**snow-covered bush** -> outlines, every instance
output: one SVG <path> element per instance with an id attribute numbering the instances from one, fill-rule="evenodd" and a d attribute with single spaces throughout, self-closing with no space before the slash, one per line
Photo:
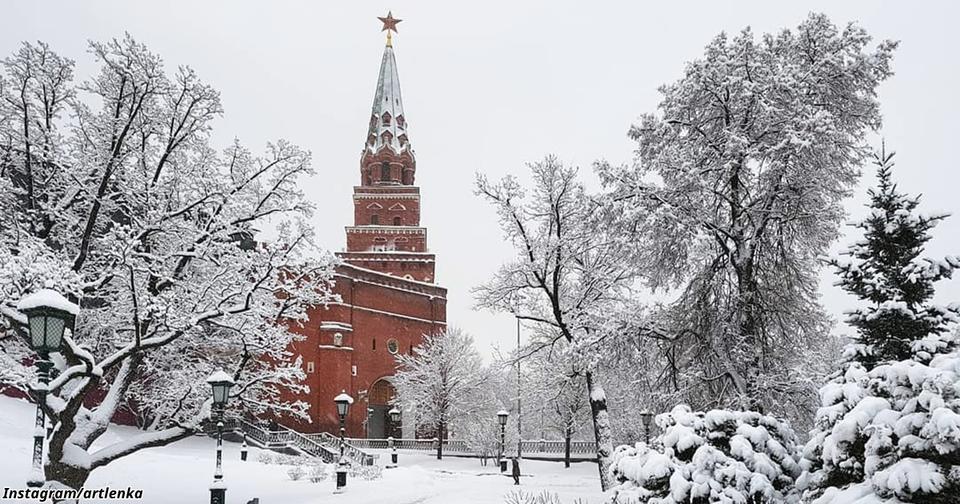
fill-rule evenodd
<path id="1" fill-rule="evenodd" d="M 320 482 L 326 479 L 327 475 L 327 464 L 322 462 L 318 462 L 312 466 L 309 472 L 308 477 L 311 482 L 316 483 Z"/>
<path id="2" fill-rule="evenodd" d="M 382 476 L 382 467 L 377 465 L 363 465 L 352 463 L 348 465 L 348 476 L 351 478 L 358 478 L 366 480 L 371 480 L 380 479 Z"/>
<path id="3" fill-rule="evenodd" d="M 635 504 L 639 503 L 662 504 L 730 502 L 751 504 L 796 502 L 800 499 L 794 490 L 794 479 L 800 474 L 799 455 L 796 437 L 789 423 L 759 413 L 746 411 L 714 410 L 707 412 L 693 412 L 686 405 L 678 405 L 669 413 L 658 415 L 656 421 L 663 433 L 652 446 L 639 442 L 633 447 L 624 445 L 615 449 L 610 476 L 620 484 L 611 490 L 614 504 Z"/>
<path id="4" fill-rule="evenodd" d="M 504 504 L 563 504 L 559 497 L 556 493 L 552 493 L 545 491 L 538 494 L 528 493 L 521 490 L 516 490 L 506 494 Z M 579 499 L 572 504 L 586 504 L 585 500 Z"/>
<path id="5" fill-rule="evenodd" d="M 257 462 L 264 464 L 274 464 L 274 457 L 272 453 L 268 451 L 260 451 L 257 455 Z"/>
<path id="6" fill-rule="evenodd" d="M 920 358 L 882 364 L 867 372 L 860 366 L 850 366 L 842 379 L 828 384 L 820 391 L 824 406 L 817 413 L 817 426 L 804 451 L 804 473 L 797 482 L 806 499 L 818 504 L 843 503 L 872 494 L 877 498 L 870 502 L 955 502 L 960 489 L 960 351 L 936 352 L 936 348 L 955 348 L 957 337 L 952 335 L 925 338 L 913 345 L 915 351 L 932 357 L 927 364 Z"/>
<path id="7" fill-rule="evenodd" d="M 376 465 L 370 465 L 368 466 L 362 466 L 358 472 L 358 476 L 362 479 L 367 480 L 376 480 L 381 478 L 383 469 L 382 466 Z"/>
<path id="8" fill-rule="evenodd" d="M 294 465 L 287 470 L 287 473 L 291 480 L 295 481 L 299 480 L 303 477 L 306 472 L 302 466 L 298 465 Z"/>
<path id="9" fill-rule="evenodd" d="M 278 453 L 275 457 L 275 463 L 279 465 L 301 465 L 305 464 L 305 458 L 299 455 L 294 455 Z"/>

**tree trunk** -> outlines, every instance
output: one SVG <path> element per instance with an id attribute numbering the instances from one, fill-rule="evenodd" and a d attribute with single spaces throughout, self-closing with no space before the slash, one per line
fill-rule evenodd
<path id="1" fill-rule="evenodd" d="M 565 453 L 564 458 L 565 468 L 570 468 L 571 441 L 571 434 L 568 428 L 565 433 Z"/>
<path id="2" fill-rule="evenodd" d="M 58 462 L 52 462 L 48 461 L 45 467 L 45 472 L 47 483 L 45 486 L 50 486 L 54 482 L 73 489 L 79 489 L 83 487 L 90 474 L 90 470 Z M 76 500 L 61 500 L 56 502 L 67 504 L 79 502 Z"/>
<path id="3" fill-rule="evenodd" d="M 437 434 L 438 443 L 437 441 L 437 459 L 440 460 L 442 459 L 442 454 L 444 431 L 444 422 L 440 422 Z"/>
<path id="4" fill-rule="evenodd" d="M 754 278 L 752 264 L 736 265 L 738 280 L 738 299 L 739 333 L 752 355 L 745 373 L 745 389 L 740 391 L 746 396 L 749 409 L 755 411 L 762 412 L 763 407 L 757 386 L 762 365 L 763 343 L 759 333 L 760 329 L 756 303 L 758 298 L 757 293 L 758 287 Z"/>
<path id="5" fill-rule="evenodd" d="M 585 374 L 594 429 L 598 464 L 598 468 L 600 475 L 601 488 L 604 492 L 611 487 L 609 479 L 609 470 L 613 448 L 612 443 L 612 435 L 604 390 L 600 384 L 596 382 L 592 372 L 589 371 Z"/>

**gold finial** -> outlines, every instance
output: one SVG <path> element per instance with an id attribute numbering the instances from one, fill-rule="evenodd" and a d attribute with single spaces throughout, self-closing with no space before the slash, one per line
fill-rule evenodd
<path id="1" fill-rule="evenodd" d="M 387 35 L 386 44 L 388 47 L 392 47 L 392 36 L 391 32 L 397 32 L 397 24 L 402 21 L 401 19 L 393 18 L 391 11 L 388 11 L 388 15 L 385 17 L 377 17 L 383 24 L 382 31 L 387 31 Z"/>

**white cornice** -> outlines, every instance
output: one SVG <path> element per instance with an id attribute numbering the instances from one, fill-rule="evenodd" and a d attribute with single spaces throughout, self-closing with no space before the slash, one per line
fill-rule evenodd
<path id="1" fill-rule="evenodd" d="M 346 303 L 328 303 L 332 305 L 339 305 L 347 307 L 351 307 L 358 310 L 381 314 L 415 321 L 442 325 L 446 325 L 446 321 L 432 320 L 409 316 L 386 311 L 353 305 L 350 305 Z"/>
<path id="2" fill-rule="evenodd" d="M 417 235 L 426 234 L 426 228 L 417 226 L 398 226 L 376 225 L 363 225 L 359 226 L 345 226 L 346 233 L 363 234 L 404 234 Z"/>
<path id="3" fill-rule="evenodd" d="M 365 193 L 359 194 L 355 193 L 353 196 L 354 199 L 407 199 L 420 200 L 420 194 L 396 193 Z"/>

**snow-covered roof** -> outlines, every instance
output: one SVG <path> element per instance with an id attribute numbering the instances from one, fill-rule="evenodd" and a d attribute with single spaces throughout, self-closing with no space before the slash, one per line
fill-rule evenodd
<path id="1" fill-rule="evenodd" d="M 216 371 L 207 378 L 207 383 L 224 382 L 234 383 L 232 377 L 221 369 L 219 369 Z"/>
<path id="2" fill-rule="evenodd" d="M 336 402 L 346 401 L 348 404 L 352 404 L 354 400 L 353 399 L 352 397 L 344 392 L 341 393 L 334 398 L 335 403 Z"/>
<path id="3" fill-rule="evenodd" d="M 388 44 L 385 48 L 380 68 L 375 97 L 373 102 L 367 142 L 365 146 L 366 150 L 371 153 L 377 153 L 385 146 L 390 148 L 398 154 L 405 150 L 412 152 L 409 142 L 401 143 L 401 135 L 407 135 L 407 123 L 404 113 L 397 65 L 392 45 Z"/>
<path id="4" fill-rule="evenodd" d="M 27 310 L 40 307 L 49 307 L 65 311 L 75 316 L 79 313 L 79 307 L 54 289 L 44 288 L 21 298 L 17 305 L 17 310 L 21 312 Z"/>

